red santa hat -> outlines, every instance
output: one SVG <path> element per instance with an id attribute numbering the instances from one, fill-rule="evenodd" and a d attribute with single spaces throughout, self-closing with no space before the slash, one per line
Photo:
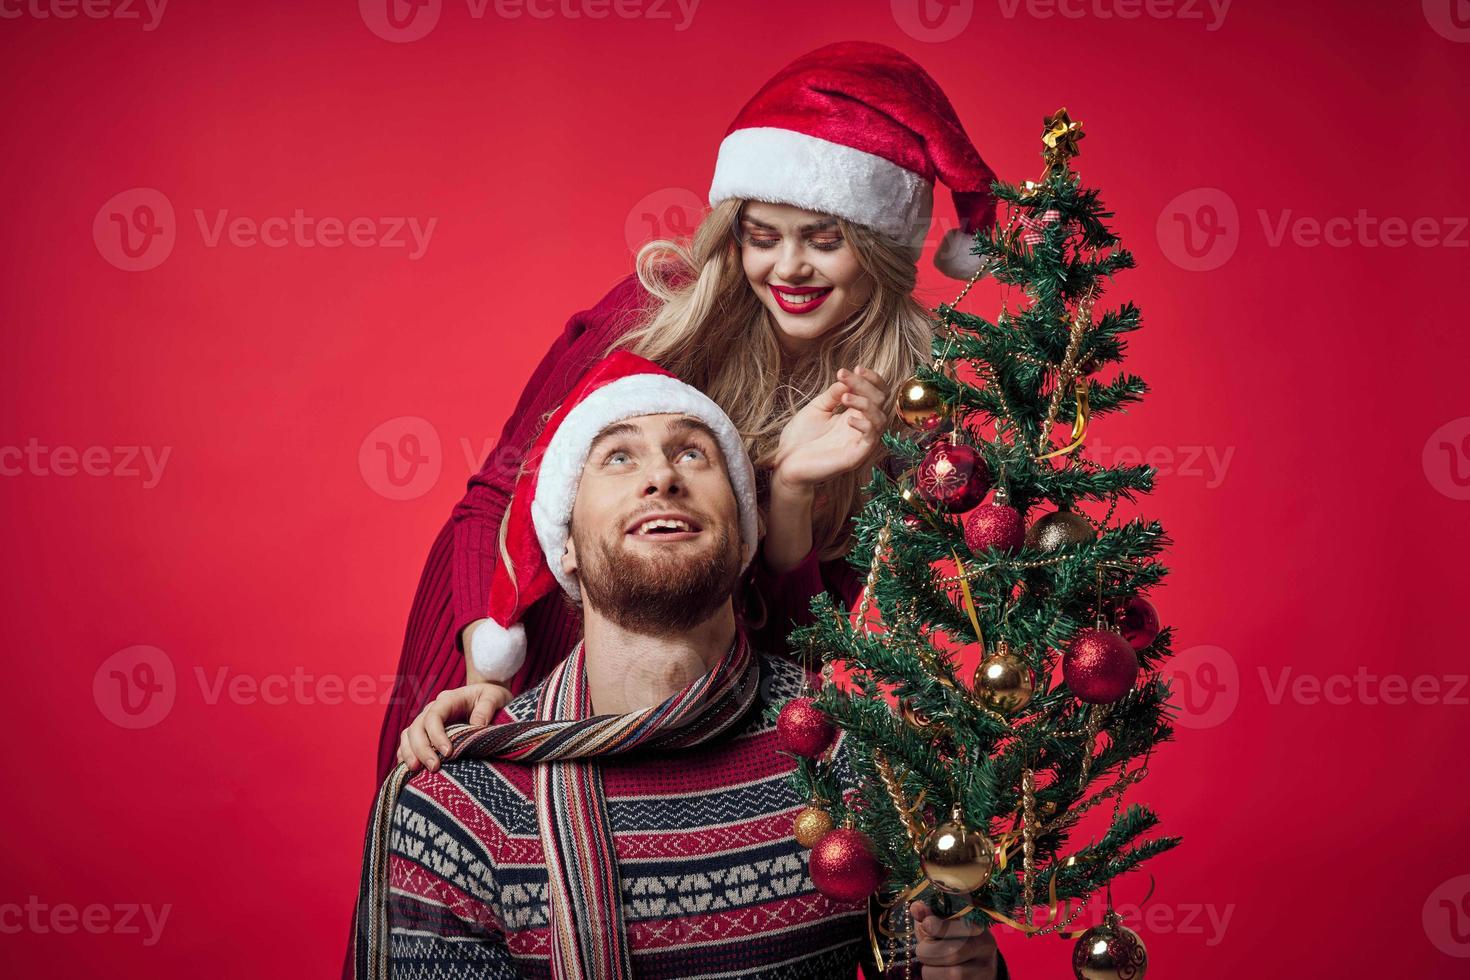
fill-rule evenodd
<path id="1" fill-rule="evenodd" d="M 969 253 L 974 234 L 994 223 L 996 202 L 989 186 L 996 176 L 982 160 L 941 88 L 917 63 L 893 48 L 869 42 L 843 42 L 824 46 L 797 59 L 775 75 L 738 113 L 720 147 L 709 197 L 710 206 L 731 198 L 757 199 L 835 215 L 880 231 L 908 245 L 916 258 L 931 222 L 933 185 L 937 176 L 951 191 L 961 227 L 947 232 L 935 257 L 936 265 L 948 275 L 966 280 L 981 268 L 981 259 Z"/>
<path id="2" fill-rule="evenodd" d="M 471 653 L 476 669 L 493 681 L 509 681 L 524 663 L 527 643 L 521 619 L 531 605 L 560 585 L 573 599 L 581 599 L 577 580 L 562 571 L 561 560 L 569 535 L 572 510 L 588 453 L 599 432 L 613 423 L 637 416 L 676 413 L 699 419 L 715 433 L 739 508 L 744 568 L 755 555 L 758 527 L 754 469 L 736 426 L 712 399 L 652 362 L 626 351 L 615 352 L 593 366 L 548 420 L 524 461 L 505 515 L 500 560 L 492 573 L 487 618 L 471 635 Z"/>

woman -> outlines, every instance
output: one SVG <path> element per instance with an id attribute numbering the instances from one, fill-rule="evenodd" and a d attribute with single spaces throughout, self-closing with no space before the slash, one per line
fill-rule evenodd
<path id="1" fill-rule="evenodd" d="M 713 397 L 738 425 L 761 475 L 765 533 L 748 592 L 759 646 L 781 652 L 788 629 L 807 620 L 810 597 L 827 588 L 851 603 L 861 582 L 842 558 L 851 545 L 849 519 L 861 505 L 861 484 L 881 450 L 880 435 L 892 416 L 890 385 L 928 358 L 933 325 L 912 294 L 936 176 L 952 190 L 961 226 L 947 233 L 936 262 L 949 274 L 965 279 L 978 269 L 962 244 L 993 220 L 992 174 L 974 149 L 941 89 L 916 63 L 883 45 L 845 41 L 810 52 L 781 71 L 742 109 L 722 142 L 710 194 L 711 210 L 688 244 L 655 241 L 639 251 L 637 276 L 623 281 L 593 309 L 573 317 L 524 390 L 496 448 L 433 545 L 411 613 L 397 687 L 380 740 L 379 777 L 399 762 L 436 766 L 444 719 L 467 716 L 482 724 L 513 694 L 537 682 L 570 651 L 580 631 L 574 612 L 554 597 L 534 605 L 513 643 L 485 618 L 489 571 L 498 559 L 495 538 L 520 461 L 539 425 L 591 363 L 621 347 L 652 359 Z M 409 727 L 419 706 L 443 690 L 444 694 Z"/>

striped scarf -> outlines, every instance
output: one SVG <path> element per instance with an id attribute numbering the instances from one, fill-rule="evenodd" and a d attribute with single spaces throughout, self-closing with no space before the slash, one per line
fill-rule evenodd
<path id="1" fill-rule="evenodd" d="M 592 716 L 582 643 L 547 677 L 540 695 L 535 720 L 480 727 L 460 725 L 447 729 L 452 747 L 444 760 L 498 758 L 533 764 L 539 829 L 549 872 L 549 900 L 553 975 L 561 980 L 627 980 L 633 973 L 624 924 L 619 873 L 597 757 L 648 749 L 671 749 L 697 745 L 718 737 L 745 716 L 759 695 L 759 664 L 739 631 L 718 665 L 663 703 L 626 714 Z M 388 855 L 393 812 L 408 771 L 401 763 L 383 784 L 376 800 L 366 847 L 356 913 L 354 976 L 359 980 L 389 980 Z"/>

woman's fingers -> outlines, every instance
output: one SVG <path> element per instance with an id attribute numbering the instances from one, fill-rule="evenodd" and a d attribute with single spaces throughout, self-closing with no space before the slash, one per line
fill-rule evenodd
<path id="1" fill-rule="evenodd" d="M 476 726 L 488 725 L 497 711 L 510 701 L 511 695 L 508 689 L 498 685 L 487 683 L 482 686 L 476 698 L 469 720 L 470 724 Z"/>
<path id="2" fill-rule="evenodd" d="M 445 726 L 451 722 L 467 720 L 473 725 L 486 725 L 500 708 L 510 700 L 510 690 L 492 683 L 479 683 L 442 692 L 422 710 L 400 736 L 398 759 L 414 771 L 421 765 L 433 772 L 437 769 L 443 756 L 449 753 L 451 745 Z"/>
<path id="3" fill-rule="evenodd" d="M 439 757 L 429 742 L 425 725 L 425 714 L 427 708 L 419 714 L 404 733 L 407 740 L 410 753 L 426 768 L 432 771 L 438 767 Z"/>
<path id="4" fill-rule="evenodd" d="M 829 413 L 834 412 L 841 406 L 843 397 L 849 390 L 849 386 L 839 379 L 830 385 L 812 401 L 823 411 Z"/>
<path id="5" fill-rule="evenodd" d="M 449 740 L 443 723 L 452 710 L 453 704 L 440 704 L 452 692 L 444 692 L 426 707 L 421 715 L 427 740 L 437 751 L 439 755 L 446 755 L 450 748 Z"/>
<path id="6" fill-rule="evenodd" d="M 406 766 L 411 771 L 416 771 L 420 765 L 409 744 L 408 734 L 410 730 L 406 729 L 400 733 L 400 740 L 397 755 L 398 761 Z"/>
<path id="7" fill-rule="evenodd" d="M 888 386 L 881 373 L 865 367 L 859 367 L 855 371 L 841 370 L 838 375 L 839 379 L 848 383 L 855 392 L 881 404 L 887 400 Z"/>

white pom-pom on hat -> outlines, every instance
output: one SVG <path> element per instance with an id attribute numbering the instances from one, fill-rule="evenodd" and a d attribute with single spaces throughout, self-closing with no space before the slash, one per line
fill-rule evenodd
<path id="1" fill-rule="evenodd" d="M 512 679 L 525 662 L 527 647 L 526 633 L 524 625 L 517 623 L 507 628 L 492 619 L 484 619 L 471 634 L 471 659 L 477 671 L 490 681 L 502 684 Z"/>
<path id="2" fill-rule="evenodd" d="M 957 279 L 966 280 L 985 269 L 988 263 L 984 256 L 973 254 L 975 235 L 956 228 L 948 231 L 942 238 L 934 258 L 935 267 L 948 276 Z"/>

